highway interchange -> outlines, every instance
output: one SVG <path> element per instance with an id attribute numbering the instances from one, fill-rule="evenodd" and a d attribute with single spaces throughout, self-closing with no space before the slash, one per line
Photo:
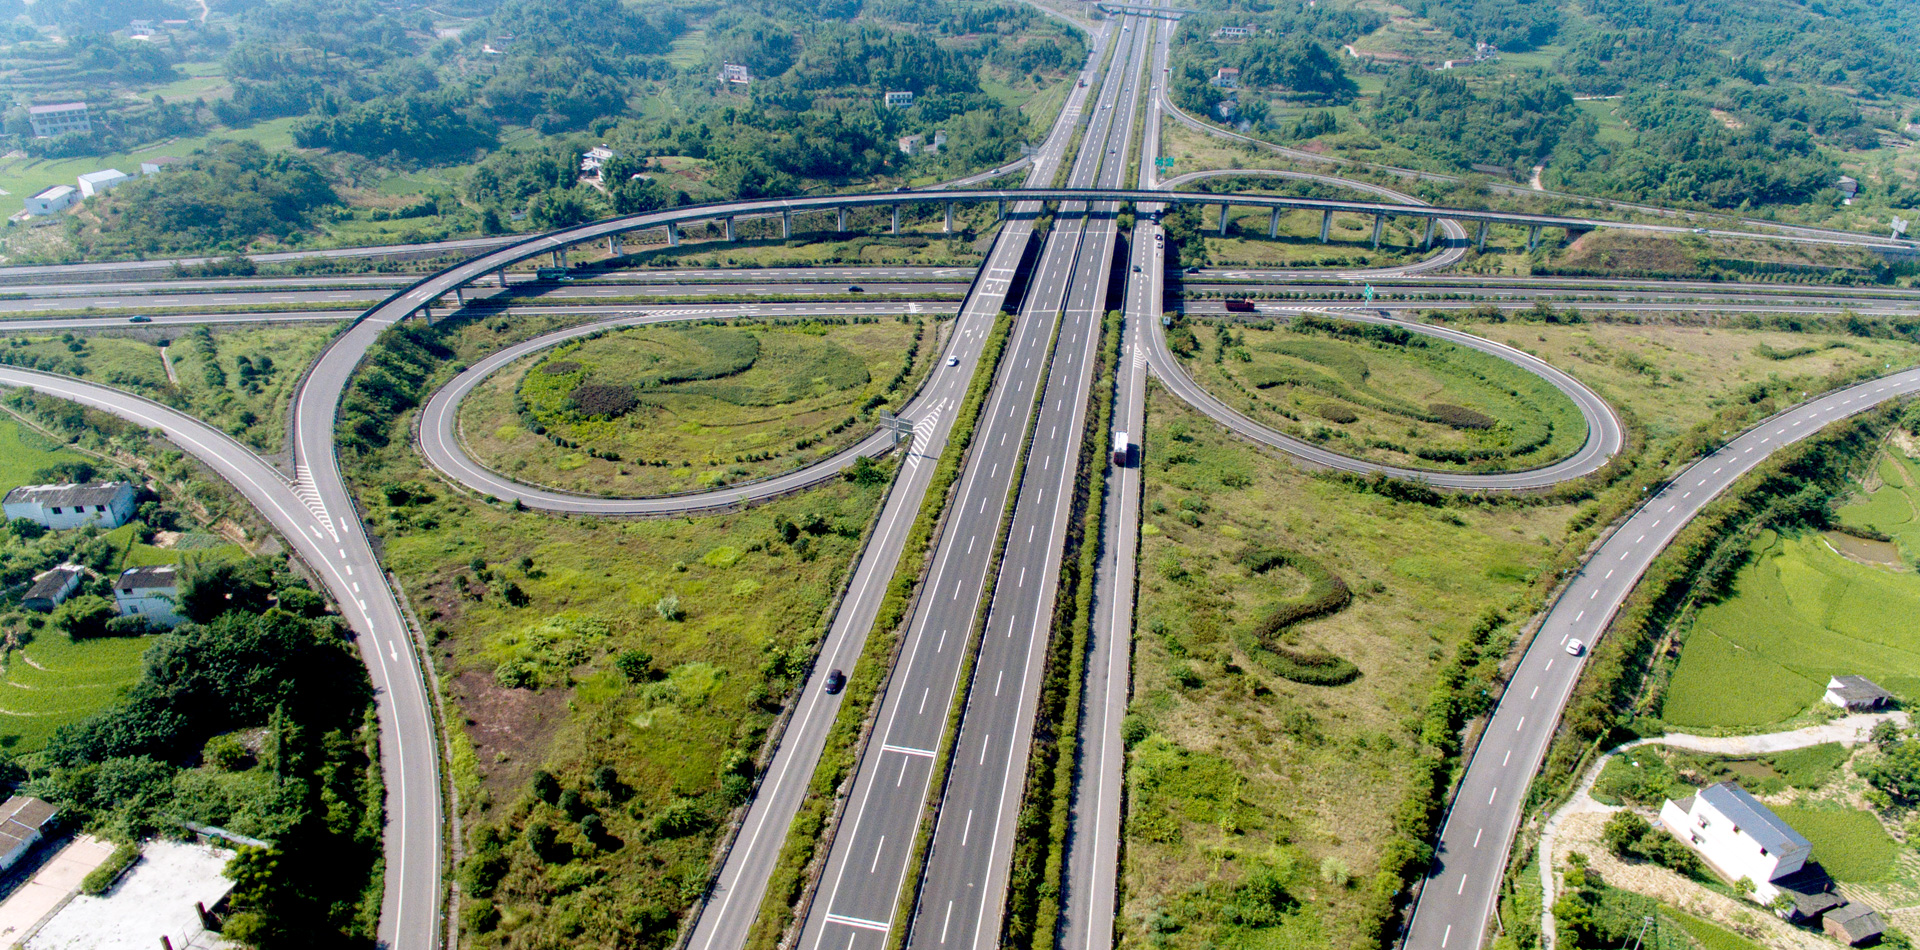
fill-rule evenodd
<path id="1" fill-rule="evenodd" d="M 437 721 L 415 635 L 365 533 L 333 449 L 333 424 L 352 374 L 382 331 L 456 292 L 476 303 L 503 292 L 514 299 L 505 311 L 577 314 L 588 320 L 480 360 L 435 394 L 421 414 L 419 447 L 442 476 L 465 489 L 547 511 L 595 515 L 683 514 L 745 505 L 832 478 L 857 455 L 894 450 L 880 432 L 822 462 L 760 482 L 661 498 L 590 498 L 518 484 L 468 458 L 457 433 L 458 400 L 488 374 L 517 358 L 598 328 L 717 317 L 902 312 L 904 302 L 740 303 L 728 297 L 847 293 L 966 294 L 964 302 L 916 302 L 927 314 L 958 313 L 941 362 L 901 414 L 916 430 L 816 666 L 692 923 L 692 950 L 740 950 L 757 918 L 770 874 L 840 704 L 819 682 L 829 668 L 854 668 L 991 327 L 1022 265 L 1040 202 L 1017 202 L 981 269 L 826 269 L 622 274 L 545 289 L 481 287 L 505 267 L 562 246 L 686 218 L 687 213 L 596 223 L 559 235 L 449 243 L 433 251 L 484 254 L 423 279 L 384 276 L 106 281 L 112 266 L 0 270 L 0 278 L 27 282 L 0 294 L 0 325 L 18 332 L 128 327 L 125 314 L 26 319 L 35 310 L 232 307 L 241 312 L 155 314 L 152 325 L 352 319 L 318 359 L 293 400 L 292 471 L 282 471 L 212 427 L 155 403 L 94 383 L 0 366 L 0 385 L 26 387 L 102 409 L 158 430 L 234 484 L 324 581 L 354 632 L 379 696 L 382 761 L 388 784 L 388 860 L 380 936 L 388 947 L 437 947 L 445 937 L 445 824 Z M 1407 266 L 1337 275 L 1302 271 L 1167 272 L 1158 224 L 1141 214 L 1117 271 L 1116 201 L 1065 203 L 1030 264 L 1013 331 L 948 508 L 914 613 L 799 932 L 803 950 L 877 950 L 902 927 L 909 946 L 987 948 L 999 940 L 1012 836 L 1094 370 L 1101 317 L 1115 298 L 1125 302 L 1114 428 L 1140 440 L 1147 374 L 1236 434 L 1314 465 L 1364 472 L 1381 470 L 1264 428 L 1198 387 L 1168 350 L 1160 319 L 1169 279 L 1185 280 L 1189 291 L 1330 296 L 1365 280 L 1408 296 L 1479 295 L 1509 308 L 1578 294 L 1618 297 L 1581 306 L 1618 310 L 1914 314 L 1920 299 L 1898 292 L 1749 285 L 1434 276 L 1464 253 L 1468 232 L 1447 218 L 1442 249 Z M 1608 536 L 1545 617 L 1464 775 L 1406 939 L 1413 949 L 1479 946 L 1531 781 L 1583 662 L 1561 649 L 1569 636 L 1592 642 L 1661 547 L 1712 498 L 1774 451 L 1836 420 L 1920 389 L 1920 370 L 1909 370 L 1816 398 L 1761 424 L 1691 467 Z M 1119 720 L 1126 707 L 1140 471 L 1111 469 L 1093 615 L 1080 774 L 1075 785 L 1063 911 L 1064 946 L 1093 950 L 1112 945 L 1122 772 Z M 1163 113 L 1170 20 L 1130 16 L 1104 21 L 1088 72 L 1097 82 L 1074 90 L 1028 174 L 1031 187 L 1047 190 L 1065 165 L 1068 187 L 1140 198 L 1199 176 L 1159 182 L 1152 171 Z M 1577 403 L 1590 435 L 1577 453 L 1542 469 L 1496 476 L 1386 471 L 1453 490 L 1534 490 L 1597 471 L 1625 444 L 1618 414 L 1580 381 L 1529 355 L 1469 334 L 1378 314 L 1471 304 L 1430 299 L 1381 299 L 1361 313 L 1325 299 L 1259 303 L 1261 310 L 1393 323 L 1479 349 L 1540 374 Z M 365 312 L 246 309 L 374 302 Z M 647 296 L 715 296 L 714 304 L 645 305 Z M 774 215 L 795 202 L 758 201 L 723 211 Z M 934 787 L 941 757 L 967 779 Z M 1877 241 L 1799 229 L 1799 240 Z M 1397 203 L 1411 197 L 1361 182 L 1358 189 Z M 920 835 L 931 834 L 923 868 L 912 863 Z M 1195 299 L 1189 312 L 1216 312 L 1218 303 Z M 1134 165 L 1136 117 L 1147 127 Z M 1112 64 L 1094 69 L 1110 40 Z M 948 710 L 964 712 L 950 735 Z"/>

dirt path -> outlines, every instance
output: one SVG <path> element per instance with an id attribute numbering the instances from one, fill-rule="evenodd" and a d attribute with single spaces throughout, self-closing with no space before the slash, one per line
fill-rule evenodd
<path id="1" fill-rule="evenodd" d="M 1556 927 L 1552 912 L 1558 883 L 1558 870 L 1568 852 L 1578 846 L 1607 883 L 1652 897 L 1752 937 L 1772 937 L 1763 942 L 1772 947 L 1831 947 L 1829 943 L 1791 926 L 1755 905 L 1725 897 L 1694 884 L 1674 872 L 1649 864 L 1624 864 L 1600 843 L 1600 832 L 1609 816 L 1623 807 L 1606 805 L 1592 798 L 1591 789 L 1610 757 L 1642 745 L 1660 745 L 1691 751 L 1732 756 L 1760 755 L 1834 742 L 1849 746 L 1865 741 L 1873 725 L 1889 719 L 1904 729 L 1910 721 L 1906 712 L 1849 715 L 1821 725 L 1770 734 L 1720 737 L 1674 734 L 1626 743 L 1609 750 L 1591 766 L 1568 801 L 1547 820 L 1541 836 L 1537 859 L 1543 892 L 1541 926 L 1543 950 L 1554 950 Z"/>

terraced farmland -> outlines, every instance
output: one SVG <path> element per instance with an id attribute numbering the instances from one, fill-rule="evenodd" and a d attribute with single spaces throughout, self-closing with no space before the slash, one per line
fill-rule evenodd
<path id="1" fill-rule="evenodd" d="M 62 635 L 47 633 L 7 655 L 0 678 L 0 745 L 15 753 L 38 751 L 59 727 L 82 719 L 114 702 L 139 676 L 142 655 L 156 637 L 110 638 L 73 642 Z"/>

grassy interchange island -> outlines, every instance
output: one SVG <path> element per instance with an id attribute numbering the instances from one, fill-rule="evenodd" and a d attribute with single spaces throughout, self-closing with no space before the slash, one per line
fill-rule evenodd
<path id="1" fill-rule="evenodd" d="M 907 317 L 854 317 L 839 319 L 638 327 L 607 331 L 520 359 L 484 382 L 471 393 L 459 409 L 462 436 L 476 460 L 517 480 L 580 493 L 634 496 L 697 490 L 779 474 L 840 450 L 872 432 L 862 414 L 882 406 L 899 407 L 925 376 L 938 346 L 939 322 Z"/>
<path id="2" fill-rule="evenodd" d="M 1549 464 L 1576 452 L 1586 439 L 1587 429 L 1574 402 L 1542 378 L 1491 355 L 1394 327 L 1353 324 L 1302 316 L 1286 323 L 1241 324 L 1190 320 L 1170 331 L 1169 342 L 1197 381 L 1265 425 L 1354 456 L 1405 467 L 1454 471 L 1522 470 Z"/>

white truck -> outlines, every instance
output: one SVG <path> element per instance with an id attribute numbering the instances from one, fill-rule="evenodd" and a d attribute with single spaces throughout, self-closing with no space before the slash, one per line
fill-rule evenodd
<path id="1" fill-rule="evenodd" d="M 1114 466 L 1125 467 L 1130 460 L 1131 448 L 1126 431 L 1116 431 L 1114 435 L 1112 453 L 1112 462 Z"/>

